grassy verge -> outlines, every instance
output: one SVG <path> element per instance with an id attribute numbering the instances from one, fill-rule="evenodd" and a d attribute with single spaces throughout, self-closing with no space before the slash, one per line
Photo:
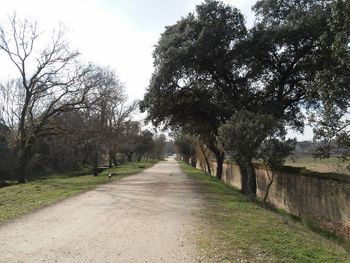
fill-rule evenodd
<path id="1" fill-rule="evenodd" d="M 193 168 L 181 162 L 181 166 L 184 172 L 196 180 L 199 185 L 198 189 L 204 197 L 205 201 L 205 208 L 200 213 L 203 223 L 202 230 L 198 235 L 198 244 L 205 257 L 211 262 L 301 262 L 309 263 L 320 262 L 324 263 L 329 262 L 350 262 L 350 256 L 349 249 L 342 244 L 338 243 L 310 230 L 306 226 L 287 215 L 282 215 L 261 207 L 256 203 L 250 201 L 244 196 L 234 189 L 211 177 L 199 170 Z"/>
<path id="2" fill-rule="evenodd" d="M 27 213 L 33 210 L 58 201 L 68 197 L 94 188 L 98 185 L 107 183 L 111 181 L 117 180 L 125 176 L 137 173 L 155 164 L 155 162 L 141 162 L 137 163 L 128 163 L 105 171 L 95 178 L 90 174 L 88 174 L 77 176 L 77 172 L 58 174 L 53 174 L 44 179 L 37 180 L 24 184 L 11 186 L 0 189 L 0 223 Z M 107 174 L 109 173 L 116 173 L 118 175 L 109 180 Z"/>

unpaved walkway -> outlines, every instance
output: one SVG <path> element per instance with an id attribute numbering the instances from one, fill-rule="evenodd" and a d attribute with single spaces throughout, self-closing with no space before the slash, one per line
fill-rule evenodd
<path id="1" fill-rule="evenodd" d="M 124 178 L 116 183 L 101 186 L 94 190 L 64 201 L 36 212 L 0 227 L 0 262 L 134 262 L 197 262 L 197 258 L 194 245 L 189 237 L 195 230 L 196 222 L 193 213 L 201 202 L 192 180 L 182 173 L 177 163 L 170 159 L 156 165 L 140 174 Z"/>

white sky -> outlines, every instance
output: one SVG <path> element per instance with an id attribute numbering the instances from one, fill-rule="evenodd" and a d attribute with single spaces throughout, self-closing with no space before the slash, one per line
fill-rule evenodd
<path id="1" fill-rule="evenodd" d="M 189 12 L 193 11 L 196 5 L 202 2 L 201 0 L 83 0 L 4 0 L 0 0 L 1 5 L 0 14 L 0 24 L 7 20 L 7 15 L 11 15 L 15 10 L 20 18 L 33 18 L 38 21 L 38 27 L 48 32 L 61 23 L 69 29 L 69 39 L 73 47 L 81 51 L 83 60 L 97 63 L 103 66 L 109 65 L 116 70 L 120 78 L 125 85 L 130 99 L 141 99 L 149 82 L 153 69 L 152 51 L 165 27 L 174 23 Z M 252 24 L 254 18 L 250 8 L 257 0 L 224 0 L 228 3 L 239 8 L 246 17 L 248 24 Z M 0 79 L 6 78 L 14 68 L 8 66 L 4 67 L 4 57 L 0 56 L 0 64 L 2 69 Z M 306 136 L 294 135 L 300 139 L 311 138 L 309 130 Z M 9 72 L 3 70 L 5 67 Z"/>

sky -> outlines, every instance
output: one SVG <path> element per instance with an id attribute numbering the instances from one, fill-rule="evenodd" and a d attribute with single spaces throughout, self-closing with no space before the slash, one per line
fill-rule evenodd
<path id="1" fill-rule="evenodd" d="M 190 12 L 194 11 L 196 5 L 201 3 L 201 0 L 59 0 L 13 0 L 9 1 L 1 0 L 0 23 L 6 22 L 7 16 L 16 12 L 18 17 L 34 19 L 38 22 L 39 29 L 49 33 L 61 23 L 68 29 L 67 37 L 72 47 L 80 51 L 85 62 L 93 62 L 103 66 L 109 66 L 116 70 L 119 77 L 126 87 L 126 91 L 130 99 L 142 99 L 153 71 L 153 63 L 152 54 L 154 46 L 167 25 L 171 25 Z M 223 0 L 240 9 L 246 18 L 248 26 L 253 24 L 254 18 L 251 8 L 257 0 Z M 14 69 L 10 64 L 6 65 L 0 54 L 0 63 L 2 70 L 0 79 L 10 77 Z M 291 133 L 291 136 L 297 136 L 299 140 L 312 138 L 308 129 L 305 136 Z"/>

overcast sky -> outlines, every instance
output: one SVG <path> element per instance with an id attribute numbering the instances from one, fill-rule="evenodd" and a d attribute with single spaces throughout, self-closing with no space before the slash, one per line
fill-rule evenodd
<path id="1" fill-rule="evenodd" d="M 87 62 L 93 62 L 114 68 L 125 86 L 130 99 L 142 99 L 145 90 L 149 82 L 153 69 L 152 51 L 165 27 L 174 23 L 189 12 L 193 11 L 196 5 L 203 1 L 197 0 L 59 0 L 13 0 L 2 2 L 0 13 L 0 23 L 6 22 L 6 17 L 16 11 L 18 16 L 37 19 L 39 27 L 47 32 L 57 27 L 60 22 L 69 29 L 69 39 L 73 47 L 79 50 L 82 54 L 82 58 Z M 257 0 L 226 0 L 226 2 L 240 9 L 245 16 L 248 24 L 252 25 L 254 19 L 251 8 Z M 6 67 L 9 72 L 3 71 L 3 66 L 1 79 L 6 78 L 11 71 L 11 67 Z"/>

